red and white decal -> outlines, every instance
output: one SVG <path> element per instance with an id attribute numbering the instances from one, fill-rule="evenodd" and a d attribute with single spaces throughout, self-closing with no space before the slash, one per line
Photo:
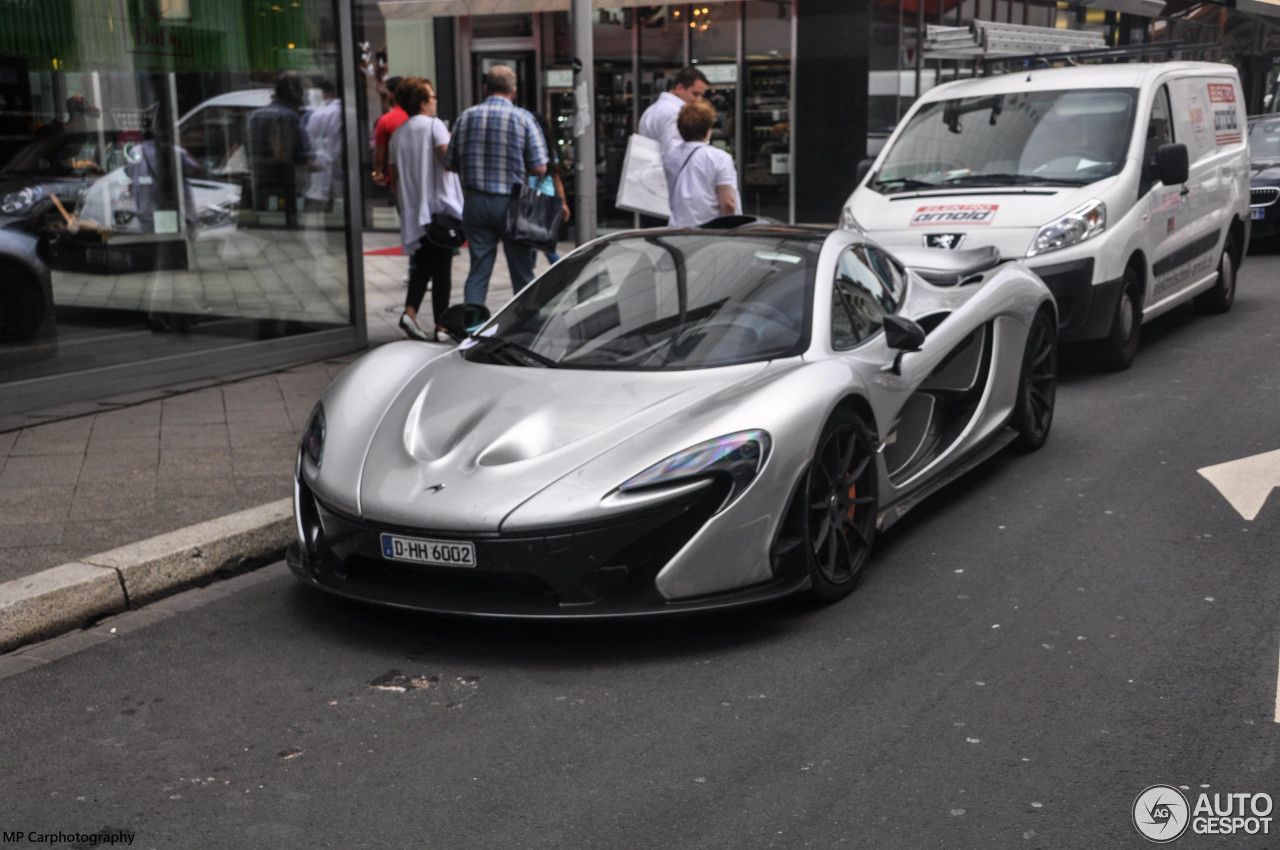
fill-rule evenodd
<path id="1" fill-rule="evenodd" d="M 1206 83 L 1208 98 L 1211 104 L 1230 104 L 1229 106 L 1212 108 L 1212 114 L 1214 129 L 1214 138 L 1216 146 L 1222 146 L 1242 143 L 1243 134 L 1239 124 L 1234 86 L 1221 83 Z"/>
<path id="2" fill-rule="evenodd" d="M 990 225 L 999 206 L 995 204 L 943 204 L 918 207 L 912 216 L 909 226 L 914 227 L 942 225 Z"/>
<path id="3" fill-rule="evenodd" d="M 1232 103 L 1236 102 L 1234 87 L 1230 84 L 1214 83 L 1209 83 L 1207 86 L 1208 97 L 1211 103 Z"/>

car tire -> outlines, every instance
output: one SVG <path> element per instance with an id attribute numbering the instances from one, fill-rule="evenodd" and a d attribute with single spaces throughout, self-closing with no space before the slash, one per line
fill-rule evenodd
<path id="1" fill-rule="evenodd" d="M 1103 367 L 1115 371 L 1121 371 L 1131 366 L 1138 349 L 1141 324 L 1141 286 L 1137 271 L 1131 266 L 1125 270 L 1122 282 L 1122 287 L 1109 333 L 1098 345 L 1097 352 Z"/>
<path id="2" fill-rule="evenodd" d="M 1043 309 L 1036 314 L 1029 331 L 1024 352 L 1015 405 L 1010 424 L 1018 434 L 1017 447 L 1026 451 L 1038 450 L 1047 439 L 1053 419 L 1057 380 L 1057 328 L 1050 311 Z"/>
<path id="3" fill-rule="evenodd" d="M 877 525 L 877 494 L 878 472 L 875 447 L 870 431 L 858 416 L 842 408 L 833 414 L 822 430 L 800 494 L 803 501 L 803 548 L 811 584 L 806 594 L 812 600 L 830 602 L 843 598 L 853 591 L 863 571 L 873 544 Z"/>
<path id="4" fill-rule="evenodd" d="M 1228 234 L 1218 266 L 1218 277 L 1213 287 L 1193 299 L 1194 306 L 1203 313 L 1220 314 L 1229 311 L 1234 301 L 1237 281 L 1234 253 L 1234 238 Z"/>
<path id="5" fill-rule="evenodd" d="M 18 343 L 30 341 L 36 337 L 45 319 L 45 298 L 37 279 L 23 268 L 12 263 L 0 263 L 0 279 L 3 283 L 3 293 L 0 297 L 0 343 Z"/>

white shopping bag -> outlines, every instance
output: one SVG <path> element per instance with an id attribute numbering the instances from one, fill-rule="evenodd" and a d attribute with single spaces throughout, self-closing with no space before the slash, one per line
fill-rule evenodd
<path id="1" fill-rule="evenodd" d="M 668 198 L 668 191 L 663 165 L 662 149 L 659 142 L 633 133 L 629 138 L 616 200 L 617 208 L 663 218 L 669 218 L 671 214 Z"/>

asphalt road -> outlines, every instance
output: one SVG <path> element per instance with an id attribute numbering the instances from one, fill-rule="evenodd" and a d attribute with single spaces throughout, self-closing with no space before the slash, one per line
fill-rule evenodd
<path id="1" fill-rule="evenodd" d="M 1134 797 L 1156 782 L 1183 787 L 1193 806 L 1199 794 L 1265 793 L 1280 800 L 1277 709 L 1280 495 L 1247 522 L 1196 470 L 1279 448 L 1280 254 L 1248 258 L 1234 311 L 1216 318 L 1181 310 L 1146 328 L 1137 363 L 1128 373 L 1099 375 L 1068 355 L 1052 437 L 1038 454 L 1004 455 L 936 496 L 886 535 L 857 594 L 826 609 L 788 602 L 722 616 L 642 624 L 494 624 L 388 613 L 335 600 L 297 585 L 281 564 L 245 590 L 0 682 L 0 833 L 128 830 L 142 848 L 308 847 L 547 848 L 1100 848 L 1148 846 L 1131 822 Z M 1175 847 L 1280 847 L 1280 837 L 1188 834 Z"/>

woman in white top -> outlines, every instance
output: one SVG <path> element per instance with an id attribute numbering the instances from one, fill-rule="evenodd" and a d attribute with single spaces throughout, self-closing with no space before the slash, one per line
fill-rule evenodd
<path id="1" fill-rule="evenodd" d="M 443 168 L 443 159 L 450 140 L 450 133 L 436 114 L 437 99 L 429 80 L 421 78 L 403 79 L 395 92 L 397 101 L 411 117 L 393 133 L 388 149 L 390 162 L 388 177 L 395 187 L 400 202 L 402 249 L 410 258 L 409 282 L 404 311 L 398 325 L 410 338 L 424 340 L 431 338 L 419 323 L 417 313 L 430 282 L 432 291 L 434 337 L 440 339 L 439 318 L 450 302 L 453 249 L 434 244 L 426 237 L 428 226 L 436 216 L 446 215 L 460 221 L 462 213 L 462 194 L 457 175 Z"/>
<path id="2" fill-rule="evenodd" d="M 677 127 L 683 142 L 669 147 L 664 154 L 664 169 L 667 181 L 671 214 L 669 224 L 673 227 L 699 226 L 721 216 L 737 214 L 741 207 L 738 198 L 736 169 L 732 157 L 726 152 L 708 144 L 717 112 L 706 100 L 697 100 L 681 108 L 677 121 Z"/>

